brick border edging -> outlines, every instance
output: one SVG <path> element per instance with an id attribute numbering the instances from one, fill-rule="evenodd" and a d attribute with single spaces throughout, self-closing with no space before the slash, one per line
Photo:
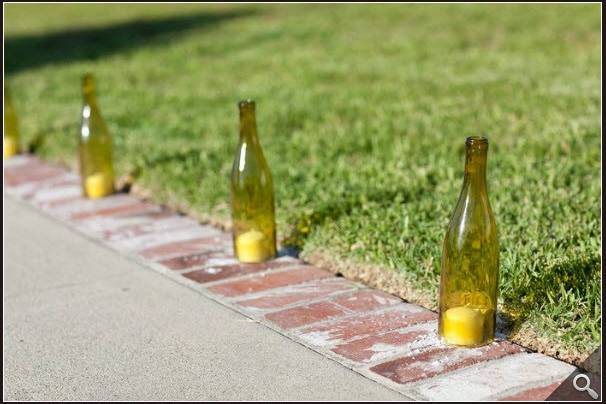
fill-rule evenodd
<path id="1" fill-rule="evenodd" d="M 409 399 L 473 400 L 488 399 L 544 399 L 574 371 L 575 367 L 544 355 L 531 352 L 507 341 L 498 341 L 488 346 L 472 349 L 446 347 L 437 340 L 435 330 L 436 314 L 387 294 L 342 278 L 291 257 L 282 257 L 264 264 L 240 264 L 233 259 L 229 234 L 128 194 L 119 194 L 99 200 L 86 200 L 81 197 L 78 176 L 64 169 L 43 162 L 32 156 L 23 155 L 4 162 L 5 191 L 39 209 L 49 216 L 90 239 L 203 295 L 362 375 L 402 394 Z"/>

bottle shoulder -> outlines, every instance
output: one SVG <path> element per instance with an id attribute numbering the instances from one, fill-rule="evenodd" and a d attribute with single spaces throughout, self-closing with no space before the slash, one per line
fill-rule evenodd
<path id="1" fill-rule="evenodd" d="M 258 182 L 262 185 L 272 186 L 272 176 L 267 162 L 260 147 L 241 141 L 236 149 L 231 175 L 232 183 L 237 184 L 242 184 L 250 182 Z"/>
<path id="2" fill-rule="evenodd" d="M 450 219 L 446 236 L 446 241 L 451 240 L 457 240 L 460 242 L 466 239 L 482 239 L 489 240 L 497 238 L 497 230 L 496 219 L 487 196 L 474 198 L 468 195 L 462 194 L 452 214 Z"/>

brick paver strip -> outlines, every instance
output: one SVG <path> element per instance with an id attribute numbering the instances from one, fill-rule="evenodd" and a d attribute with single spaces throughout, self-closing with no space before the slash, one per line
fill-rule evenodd
<path id="1" fill-rule="evenodd" d="M 138 201 L 131 204 L 112 207 L 100 209 L 95 211 L 81 212 L 74 213 L 71 217 L 72 220 L 85 220 L 94 218 L 98 216 L 115 216 L 138 213 L 147 212 L 151 210 L 157 210 L 157 207 L 144 202 L 138 202 Z"/>
<path id="2" fill-rule="evenodd" d="M 286 329 L 294 328 L 315 323 L 327 319 L 341 316 L 347 313 L 345 309 L 331 302 L 324 301 L 296 307 L 268 314 L 264 317 L 280 327 Z"/>
<path id="3" fill-rule="evenodd" d="M 375 366 L 369 369 L 398 383 L 409 383 L 472 365 L 481 362 L 499 358 L 511 354 L 525 351 L 519 346 L 505 342 L 496 342 L 479 348 L 470 349 L 466 348 L 442 347 L 428 349 L 426 351 L 383 363 Z"/>
<path id="4" fill-rule="evenodd" d="M 409 391 L 411 395 L 423 400 L 454 401 L 489 400 L 513 394 L 514 389 L 526 390 L 537 385 L 544 385 L 545 381 L 552 382 L 562 380 L 572 373 L 575 368 L 570 365 L 552 358 L 539 354 L 519 353 L 521 354 L 508 355 L 500 359 L 489 361 L 427 379 L 422 382 L 417 382 Z"/>
<path id="5" fill-rule="evenodd" d="M 69 204 L 77 201 L 82 200 L 81 194 L 77 196 L 67 196 L 51 200 L 38 203 L 38 206 L 43 209 L 47 210 L 55 208 L 65 204 Z"/>
<path id="6" fill-rule="evenodd" d="M 317 298 L 326 297 L 339 292 L 353 291 L 357 286 L 351 282 L 341 278 L 331 278 L 325 279 L 321 279 L 312 281 L 301 284 L 290 285 L 282 288 L 272 289 L 264 293 L 260 296 L 244 299 L 237 302 L 237 304 L 251 310 L 262 311 L 279 309 L 295 303 L 308 301 Z"/>
<path id="7" fill-rule="evenodd" d="M 239 263 L 235 264 L 217 265 L 210 266 L 206 268 L 185 273 L 183 276 L 196 282 L 201 283 L 206 283 L 231 278 L 242 275 L 266 271 L 270 269 L 276 269 L 288 267 L 292 267 L 297 264 L 290 261 L 274 261 L 255 264 L 245 264 Z M 213 258 L 209 258 L 206 262 L 208 262 Z"/>
<path id="8" fill-rule="evenodd" d="M 561 384 L 560 382 L 556 382 L 547 386 L 531 388 L 531 389 L 509 396 L 500 399 L 499 401 L 543 401 L 547 399 Z"/>
<path id="9" fill-rule="evenodd" d="M 184 270 L 203 266 L 208 263 L 212 259 L 226 257 L 227 254 L 231 255 L 231 252 L 227 253 L 225 248 L 217 248 L 214 249 L 195 254 L 188 255 L 171 258 L 159 261 L 160 264 L 172 270 Z M 204 279 L 205 275 L 201 275 L 203 276 L 197 279 L 191 278 L 201 283 L 210 281 Z M 202 270 L 201 274 L 211 274 L 217 271 L 203 272 Z M 223 270 L 228 271 L 227 267 L 222 269 Z M 264 262 L 261 266 L 267 266 Z M 250 264 L 254 266 L 257 264 Z"/>
<path id="10" fill-rule="evenodd" d="M 290 257 L 284 257 L 258 264 L 241 264 L 233 256 L 231 235 L 130 195 L 118 194 L 96 200 L 89 200 L 81 197 L 79 176 L 64 169 L 44 163 L 32 156 L 18 156 L 4 162 L 5 191 L 39 208 L 58 219 L 70 222 L 76 229 L 99 240 L 120 253 L 132 256 L 150 267 L 191 287 L 201 284 L 197 289 L 218 301 L 345 365 L 364 375 L 404 394 L 403 398 L 413 398 L 421 400 L 543 400 L 553 393 L 576 368 L 544 355 L 528 353 L 521 347 L 504 341 L 473 349 L 456 348 L 443 345 L 437 335 L 437 317 L 435 313 L 380 291 L 372 290 Z"/>
<path id="11" fill-rule="evenodd" d="M 111 241 L 117 241 L 121 239 L 130 239 L 142 235 L 151 233 L 168 229 L 166 227 L 158 228 L 164 224 L 165 220 L 170 220 L 178 217 L 171 212 L 166 210 L 148 211 L 147 212 L 105 217 L 95 217 L 91 219 L 83 221 L 77 225 L 83 230 L 93 232 L 100 235 L 104 240 Z"/>
<path id="12" fill-rule="evenodd" d="M 43 180 L 31 182 L 25 182 L 11 189 L 11 194 L 12 194 L 26 200 L 30 199 L 39 192 L 52 188 L 68 185 L 73 185 L 79 183 L 74 174 L 62 174 L 61 175 L 50 177 Z"/>
<path id="13" fill-rule="evenodd" d="M 5 172 L 4 179 L 6 185 L 11 186 L 17 186 L 26 183 L 38 182 L 50 179 L 65 174 L 65 171 L 57 167 L 54 167 L 43 165 L 31 166 L 26 170 L 17 170 Z"/>
<path id="14" fill-rule="evenodd" d="M 385 307 L 402 302 L 400 299 L 377 291 L 369 290 L 360 290 L 347 295 L 328 299 L 310 304 L 287 309 L 275 312 L 265 315 L 265 318 L 279 326 L 286 329 L 294 328 L 312 324 L 321 321 L 357 312 L 367 312 L 381 307 Z"/>
<path id="15" fill-rule="evenodd" d="M 236 280 L 213 286 L 208 289 L 212 292 L 227 297 L 233 297 L 257 292 L 265 290 L 312 280 L 314 279 L 325 278 L 332 276 L 330 273 L 310 266 L 300 266 L 300 267 L 281 272 L 271 273 L 262 273 L 254 277 L 240 280 Z"/>
<path id="16" fill-rule="evenodd" d="M 137 199 L 125 194 L 116 194 L 109 197 L 93 200 L 82 198 L 78 198 L 77 200 L 59 205 L 47 210 L 51 215 L 61 219 L 68 220 L 74 215 L 81 213 L 93 212 L 105 209 L 127 205 L 131 205 L 137 201 Z"/>
<path id="17" fill-rule="evenodd" d="M 190 220 L 175 215 L 168 211 L 158 211 L 142 214 L 134 215 L 130 215 L 126 217 L 121 217 L 116 220 L 115 218 L 107 218 L 99 224 L 104 227 L 102 228 L 103 238 L 111 242 L 139 237 L 150 234 L 195 226 Z"/>
<path id="18" fill-rule="evenodd" d="M 180 241 L 172 243 L 168 243 L 146 249 L 140 250 L 140 255 L 145 258 L 153 260 L 160 260 L 168 258 L 172 256 L 185 255 L 189 255 L 214 249 L 218 243 L 222 243 L 226 240 L 226 236 L 207 236 L 184 241 Z"/>
<path id="19" fill-rule="evenodd" d="M 410 354 L 417 350 L 428 348 L 438 343 L 435 334 L 435 330 L 438 322 L 432 321 L 418 325 L 381 334 L 375 334 L 362 338 L 351 341 L 335 346 L 332 351 L 354 362 L 365 363 L 373 362 L 404 354 Z"/>
<path id="20" fill-rule="evenodd" d="M 401 303 L 401 299 L 383 292 L 374 290 L 362 290 L 346 296 L 339 297 L 334 299 L 334 303 L 349 310 L 351 312 L 362 312 L 371 311 L 379 308 L 386 307 Z"/>
<path id="21" fill-rule="evenodd" d="M 43 188 L 35 192 L 28 193 L 23 195 L 24 199 L 28 199 L 32 203 L 36 205 L 47 204 L 59 200 L 64 200 L 67 198 L 74 198 L 82 196 L 82 191 L 79 183 L 74 183 L 70 184 L 54 184 Z"/>
<path id="22" fill-rule="evenodd" d="M 385 311 L 363 315 L 350 317 L 326 324 L 320 324 L 299 330 L 296 334 L 304 340 L 315 346 L 330 346 L 344 342 L 359 337 L 365 337 L 374 334 L 388 331 L 436 319 L 435 313 L 407 303 L 402 303 Z"/>

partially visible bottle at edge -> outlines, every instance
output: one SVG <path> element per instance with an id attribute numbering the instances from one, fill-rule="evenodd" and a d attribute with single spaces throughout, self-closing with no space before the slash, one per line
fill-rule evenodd
<path id="1" fill-rule="evenodd" d="M 443 246 L 439 304 L 439 334 L 447 344 L 466 346 L 477 346 L 490 343 L 494 339 L 499 273 L 499 249 L 495 219 L 488 198 L 486 183 L 486 173 L 488 141 L 485 137 L 468 137 L 466 141 L 466 157 L 463 187 L 449 225 Z"/>
<path id="2" fill-rule="evenodd" d="M 10 93 L 7 87 L 4 88 L 4 116 L 3 153 L 5 158 L 9 158 L 20 153 L 20 138 L 19 134 L 16 114 Z"/>
<path id="3" fill-rule="evenodd" d="M 250 100 L 239 102 L 240 122 L 240 137 L 231 174 L 231 202 L 234 250 L 236 257 L 242 262 L 251 263 L 264 261 L 270 259 L 276 255 L 276 234 L 274 210 L 274 194 L 271 174 L 258 139 L 255 114 L 255 102 Z"/>
<path id="4" fill-rule="evenodd" d="M 114 190 L 114 177 L 112 155 L 112 141 L 106 125 L 99 111 L 96 99 L 94 77 L 90 74 L 85 74 L 82 79 L 83 106 L 82 113 L 82 121 L 79 140 L 79 154 L 81 179 L 84 196 L 92 199 L 99 198 L 112 194 Z"/>

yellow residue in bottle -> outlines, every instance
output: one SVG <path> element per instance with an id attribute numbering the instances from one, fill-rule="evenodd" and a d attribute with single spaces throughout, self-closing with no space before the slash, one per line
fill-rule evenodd
<path id="1" fill-rule="evenodd" d="M 242 262 L 250 263 L 261 262 L 266 260 L 272 257 L 274 253 L 273 249 L 268 244 L 268 240 L 262 232 L 255 230 L 251 230 L 236 237 L 236 242 L 235 242 L 237 258 Z"/>
<path id="2" fill-rule="evenodd" d="M 85 182 L 85 188 L 86 196 L 92 199 L 99 198 L 109 195 L 113 192 L 113 182 L 111 177 L 103 173 L 97 173 L 86 177 Z"/>

